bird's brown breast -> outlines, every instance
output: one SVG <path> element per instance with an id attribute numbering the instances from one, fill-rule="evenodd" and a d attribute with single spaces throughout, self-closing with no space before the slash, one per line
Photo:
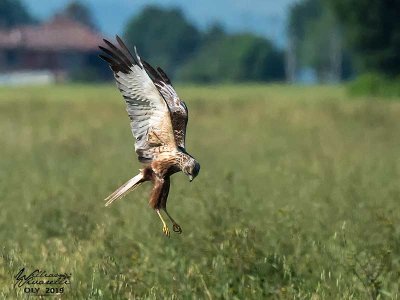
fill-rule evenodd
<path id="1" fill-rule="evenodd" d="M 176 172 L 180 171 L 179 165 L 177 163 L 176 155 L 173 153 L 167 152 L 159 155 L 156 160 L 154 160 L 151 164 L 151 168 L 155 174 L 156 173 L 159 176 L 163 177 L 167 175 L 171 175 Z"/>

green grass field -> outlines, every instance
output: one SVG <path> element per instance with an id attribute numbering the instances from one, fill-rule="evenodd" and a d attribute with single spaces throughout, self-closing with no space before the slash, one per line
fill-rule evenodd
<path id="1" fill-rule="evenodd" d="M 177 91 L 189 106 L 187 149 L 201 164 L 200 174 L 191 184 L 182 173 L 174 175 L 168 203 L 169 211 L 183 228 L 183 235 L 172 234 L 170 239 L 163 236 L 161 222 L 148 204 L 149 185 L 140 188 L 106 209 L 102 200 L 122 183 L 136 174 L 139 167 L 123 101 L 115 86 L 76 86 L 0 88 L 0 252 L 0 299 L 24 298 L 24 289 L 14 288 L 14 277 L 21 268 L 72 273 L 72 282 L 65 289 L 62 299 L 364 299 L 400 299 L 400 101 L 364 98 L 350 99 L 341 87 L 310 87 L 249 85 L 229 86 L 178 86 Z"/>

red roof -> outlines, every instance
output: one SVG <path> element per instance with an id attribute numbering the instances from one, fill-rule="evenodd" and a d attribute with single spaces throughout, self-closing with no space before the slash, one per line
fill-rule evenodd
<path id="1" fill-rule="evenodd" d="M 9 49 L 16 48 L 25 48 L 33 50 L 54 50 L 58 51 L 65 50 L 70 50 L 87 51 L 96 50 L 98 45 L 102 43 L 102 38 L 100 34 L 93 31 L 88 27 L 80 23 L 63 16 L 57 16 L 50 21 L 50 22 L 39 25 L 32 25 L 24 26 L 5 31 L 0 31 L 0 49 L 5 48 Z"/>

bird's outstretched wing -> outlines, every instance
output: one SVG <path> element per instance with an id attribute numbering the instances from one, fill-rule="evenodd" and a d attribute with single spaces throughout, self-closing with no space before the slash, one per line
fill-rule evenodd
<path id="1" fill-rule="evenodd" d="M 145 61 L 143 61 L 143 65 L 147 72 L 149 74 L 155 85 L 167 103 L 171 113 L 172 125 L 177 146 L 184 149 L 185 147 L 185 140 L 186 130 L 188 119 L 188 110 L 186 105 L 178 96 L 174 88 L 173 88 L 170 80 L 163 70 L 159 66 L 156 71 L 152 66 Z"/>
<path id="2" fill-rule="evenodd" d="M 108 62 L 114 74 L 117 85 L 125 100 L 127 107 L 127 111 L 131 121 L 131 128 L 133 135 L 136 139 L 135 146 L 135 150 L 141 162 L 151 162 L 157 154 L 166 150 L 176 149 L 176 144 L 171 119 L 170 111 L 166 102 L 147 73 L 143 64 L 135 49 L 135 53 L 133 56 L 121 39 L 117 35 L 118 48 L 107 40 L 103 40 L 109 48 L 98 46 L 106 55 L 99 55 L 104 61 Z"/>

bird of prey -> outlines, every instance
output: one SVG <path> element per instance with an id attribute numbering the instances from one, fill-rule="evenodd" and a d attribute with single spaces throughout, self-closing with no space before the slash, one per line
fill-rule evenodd
<path id="1" fill-rule="evenodd" d="M 120 90 L 126 103 L 126 107 L 130 120 L 131 131 L 135 139 L 135 150 L 143 166 L 139 173 L 106 198 L 106 206 L 121 198 L 146 181 L 150 181 L 153 185 L 150 197 L 149 204 L 156 212 L 162 221 L 164 234 L 169 237 L 170 231 L 161 213 L 163 210 L 172 223 L 174 232 L 181 233 L 182 229 L 170 215 L 167 210 L 166 205 L 170 187 L 170 176 L 180 171 L 187 175 L 191 182 L 198 174 L 201 166 L 191 155 L 186 152 L 185 145 L 186 128 L 188 120 L 188 112 L 186 104 L 179 98 L 166 73 L 159 67 L 155 70 L 152 66 L 140 58 L 134 46 L 134 55 L 129 50 L 120 37 L 116 36 L 117 44 L 115 45 L 104 38 L 105 46 L 98 46 L 104 53 L 100 57 L 108 63 L 114 75 L 118 89 Z"/>

